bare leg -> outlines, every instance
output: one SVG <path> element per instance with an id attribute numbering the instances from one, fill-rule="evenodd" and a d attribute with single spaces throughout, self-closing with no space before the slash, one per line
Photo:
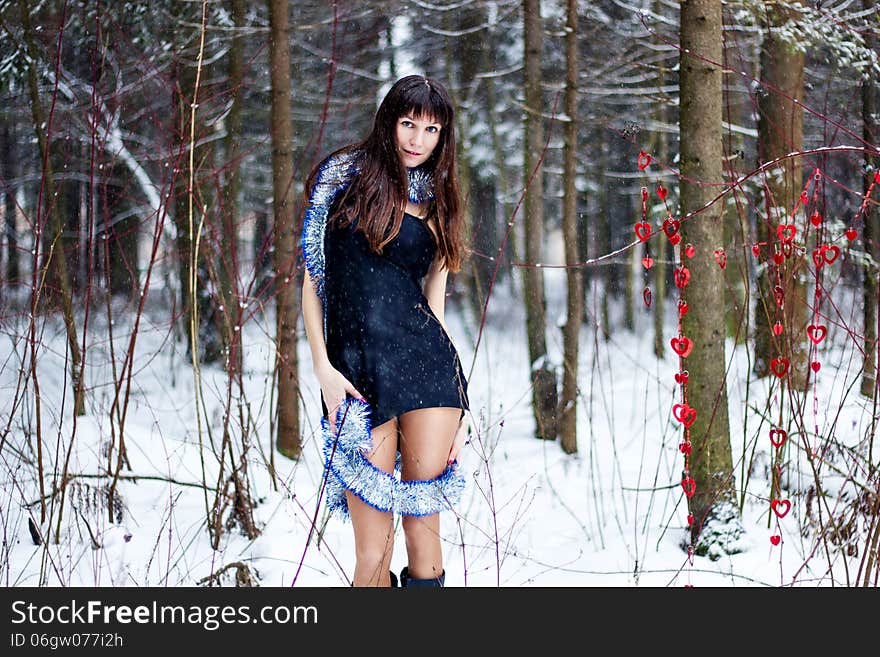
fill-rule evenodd
<path id="1" fill-rule="evenodd" d="M 389 570 L 393 547 L 393 515 L 388 512 L 383 512 L 371 507 L 354 494 L 345 491 L 355 536 L 356 562 L 352 586 L 390 586 Z M 397 419 L 393 419 L 373 429 L 371 433 L 374 449 L 368 454 L 368 458 L 372 463 L 385 472 L 393 473 L 396 455 L 398 426 Z"/>
<path id="2" fill-rule="evenodd" d="M 461 409 L 448 407 L 415 409 L 399 416 L 403 480 L 417 480 L 432 479 L 440 475 L 447 466 L 447 459 L 459 422 Z M 414 578 L 427 579 L 439 577 L 443 572 L 439 513 L 423 517 L 403 516 L 402 521 L 407 547 L 409 575 Z"/>

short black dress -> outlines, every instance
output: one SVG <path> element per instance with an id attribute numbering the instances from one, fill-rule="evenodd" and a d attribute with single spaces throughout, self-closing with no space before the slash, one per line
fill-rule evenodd
<path id="1" fill-rule="evenodd" d="M 422 282 L 435 256 L 437 248 L 433 234 L 425 221 L 405 212 L 398 235 L 377 254 L 370 249 L 366 236 L 354 224 L 341 228 L 327 226 L 324 239 L 326 312 L 326 343 L 329 360 L 355 387 L 370 404 L 370 423 L 373 428 L 410 410 L 429 407 L 453 407 L 462 409 L 461 414 L 468 408 L 467 382 L 455 347 L 429 305 L 422 291 Z M 327 408 L 322 396 L 322 411 L 327 416 Z"/>

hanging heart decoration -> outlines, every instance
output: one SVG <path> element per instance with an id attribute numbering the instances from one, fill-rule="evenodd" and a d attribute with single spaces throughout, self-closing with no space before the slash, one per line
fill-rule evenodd
<path id="1" fill-rule="evenodd" d="M 771 360 L 771 369 L 777 377 L 782 378 L 788 372 L 789 366 L 789 360 L 786 358 L 775 358 Z"/>
<path id="2" fill-rule="evenodd" d="M 810 366 L 813 372 L 817 374 L 821 367 L 821 366 L 820 362 L 816 361 L 812 361 Z"/>
<path id="3" fill-rule="evenodd" d="M 717 263 L 721 269 L 725 268 L 727 261 L 727 256 L 723 248 L 719 248 L 714 251 L 714 256 Z"/>
<path id="4" fill-rule="evenodd" d="M 690 243 L 685 246 L 684 253 L 685 256 L 690 259 L 694 257 L 695 253 L 695 247 L 691 244 Z"/>
<path id="5" fill-rule="evenodd" d="M 654 264 L 654 259 L 650 257 L 644 257 L 642 260 L 643 267 L 648 270 L 652 268 Z"/>
<path id="6" fill-rule="evenodd" d="M 789 243 L 793 241 L 796 233 L 796 226 L 793 224 L 781 224 L 777 226 L 777 237 L 784 243 Z"/>
<path id="7" fill-rule="evenodd" d="M 787 438 L 787 432 L 784 430 L 775 428 L 770 430 L 769 437 L 772 445 L 777 448 L 781 447 Z"/>
<path id="8" fill-rule="evenodd" d="M 780 535 L 774 535 L 770 536 L 770 541 L 774 546 L 778 546 L 781 540 L 781 539 Z"/>
<path id="9" fill-rule="evenodd" d="M 693 514 L 688 514 L 687 519 L 687 523 L 688 527 L 692 526 L 694 521 L 694 517 Z"/>
<path id="10" fill-rule="evenodd" d="M 680 357 L 685 358 L 689 356 L 693 348 L 693 343 L 691 339 L 685 336 L 678 337 L 674 337 L 669 341 L 673 349 Z"/>
<path id="11" fill-rule="evenodd" d="M 773 333 L 777 336 L 781 336 L 783 332 L 784 328 L 783 324 L 782 323 L 777 321 L 774 325 L 773 328 Z"/>
<path id="12" fill-rule="evenodd" d="M 637 164 L 639 169 L 643 172 L 650 164 L 653 158 L 649 154 L 643 151 L 639 151 Z"/>
<path id="13" fill-rule="evenodd" d="M 815 210 L 810 217 L 810 221 L 814 226 L 818 227 L 822 222 L 822 218 L 821 214 L 819 214 L 818 210 Z"/>
<path id="14" fill-rule="evenodd" d="M 649 239 L 652 233 L 652 229 L 650 224 L 646 222 L 639 222 L 635 224 L 635 231 L 636 235 L 640 241 L 645 241 Z"/>
<path id="15" fill-rule="evenodd" d="M 775 514 L 780 518 L 784 517 L 790 511 L 791 505 L 790 500 L 785 500 L 775 499 L 771 501 L 771 507 Z"/>
<path id="16" fill-rule="evenodd" d="M 774 288 L 774 294 L 777 306 L 781 307 L 783 304 L 785 295 L 784 290 L 781 286 L 777 285 Z"/>
<path id="17" fill-rule="evenodd" d="M 652 293 L 650 289 L 646 287 L 643 292 L 643 299 L 645 304 L 647 308 L 651 308 L 652 298 Z"/>
<path id="18" fill-rule="evenodd" d="M 680 318 L 687 314 L 689 310 L 689 305 L 685 300 L 681 299 L 678 302 L 678 309 Z"/>
<path id="19" fill-rule="evenodd" d="M 692 444 L 688 442 L 684 442 L 679 444 L 679 449 L 681 453 L 686 455 L 690 455 L 692 451 Z"/>
<path id="20" fill-rule="evenodd" d="M 774 252 L 773 256 L 773 260 L 776 265 L 781 265 L 784 260 L 784 256 L 782 253 L 778 252 Z"/>
<path id="21" fill-rule="evenodd" d="M 689 372 L 686 370 L 675 373 L 675 379 L 676 383 L 681 384 L 686 384 L 689 379 Z"/>
<path id="22" fill-rule="evenodd" d="M 825 264 L 823 256 L 821 249 L 814 249 L 812 252 L 812 259 L 817 269 L 819 269 Z"/>
<path id="23" fill-rule="evenodd" d="M 695 421 L 697 417 L 697 410 L 685 403 L 677 403 L 672 407 L 673 415 L 677 421 L 681 422 L 684 426 L 689 428 Z"/>
<path id="24" fill-rule="evenodd" d="M 822 257 L 825 263 L 832 264 L 837 258 L 839 256 L 840 250 L 836 245 L 823 245 L 821 248 Z"/>
<path id="25" fill-rule="evenodd" d="M 663 221 L 662 228 L 664 232 L 670 240 L 674 235 L 678 234 L 680 227 L 680 221 L 675 219 L 668 218 Z"/>
<path id="26" fill-rule="evenodd" d="M 659 182 L 656 191 L 657 194 L 660 199 L 665 201 L 668 194 L 668 190 L 664 187 Z"/>
<path id="27" fill-rule="evenodd" d="M 686 496 L 690 498 L 694 495 L 696 488 L 696 483 L 694 479 L 688 476 L 682 478 L 681 483 L 683 489 Z"/>
<path id="28" fill-rule="evenodd" d="M 850 228 L 845 231 L 845 235 L 849 241 L 853 241 L 856 239 L 857 235 L 858 234 L 856 229 L 854 228 Z"/>
<path id="29" fill-rule="evenodd" d="M 793 250 L 793 242 L 783 242 L 781 245 L 781 250 L 784 257 L 787 258 L 791 257 Z"/>
<path id="30" fill-rule="evenodd" d="M 676 286 L 680 288 L 684 288 L 689 282 L 691 277 L 691 271 L 686 267 L 682 266 L 674 269 L 674 281 Z"/>
<path id="31" fill-rule="evenodd" d="M 751 248 L 752 252 L 755 257 L 759 257 L 760 255 L 760 247 L 758 244 L 754 244 Z"/>
<path id="32" fill-rule="evenodd" d="M 824 325 L 809 324 L 806 328 L 807 333 L 809 338 L 813 343 L 818 345 L 827 336 L 827 327 Z"/>

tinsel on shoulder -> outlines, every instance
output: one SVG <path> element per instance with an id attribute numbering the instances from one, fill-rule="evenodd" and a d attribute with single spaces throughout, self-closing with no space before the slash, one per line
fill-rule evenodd
<path id="1" fill-rule="evenodd" d="M 309 199 L 305 214 L 301 242 L 303 258 L 322 305 L 325 301 L 324 280 L 325 265 L 324 248 L 324 235 L 330 207 L 341 192 L 345 190 L 359 172 L 360 151 L 353 150 L 327 158 L 319 168 Z M 407 169 L 408 177 L 408 196 L 411 203 L 422 203 L 434 198 L 433 173 L 421 167 Z"/>

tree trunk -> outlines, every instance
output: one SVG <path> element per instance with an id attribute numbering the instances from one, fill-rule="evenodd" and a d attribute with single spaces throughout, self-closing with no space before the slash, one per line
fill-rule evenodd
<path id="1" fill-rule="evenodd" d="M 218 236 L 220 249 L 214 258 L 217 286 L 219 331 L 221 339 L 224 365 L 228 373 L 234 377 L 240 372 L 242 363 L 240 333 L 234 329 L 240 325 L 242 312 L 237 282 L 238 246 L 236 234 L 239 216 L 238 197 L 240 186 L 239 144 L 242 127 L 244 52 L 245 0 L 231 0 L 231 10 L 234 27 L 228 58 L 228 85 L 232 95 L 231 105 L 225 121 L 227 133 L 225 140 L 224 184 L 221 191 L 222 199 L 219 210 L 214 216 L 219 220 L 215 232 Z"/>
<path id="2" fill-rule="evenodd" d="M 71 284 L 66 256 L 61 244 L 63 222 L 59 212 L 59 207 L 55 200 L 55 189 L 49 147 L 48 134 L 44 132 L 47 128 L 39 95 L 39 87 L 36 64 L 39 59 L 30 18 L 27 0 L 19 0 L 19 7 L 22 21 L 23 35 L 28 54 L 27 79 L 33 122 L 43 167 L 42 176 L 42 203 L 38 203 L 34 222 L 44 221 L 39 215 L 45 211 L 48 205 L 49 232 L 53 236 L 49 258 L 54 260 L 57 277 L 58 290 L 71 358 L 70 375 L 74 396 L 74 411 L 76 415 L 85 415 L 84 391 L 81 368 L 82 358 L 74 316 Z"/>
<path id="3" fill-rule="evenodd" d="M 578 194 L 576 185 L 578 142 L 578 81 L 579 73 L 577 0 L 567 0 L 565 113 L 568 119 L 565 128 L 563 185 L 564 189 L 563 208 L 563 236 L 567 269 L 567 305 L 566 322 L 563 332 L 563 378 L 561 404 L 558 416 L 560 420 L 560 439 L 563 450 L 570 454 L 578 452 L 577 433 L 578 369 L 579 339 L 582 322 L 584 299 L 582 285 L 582 268 L 576 265 L 579 261 L 578 236 Z"/>
<path id="4" fill-rule="evenodd" d="M 277 277 L 276 292 L 276 362 L 278 381 L 278 420 L 275 447 L 288 458 L 298 458 L 302 449 L 299 428 L 299 396 L 297 338 L 296 330 L 300 309 L 298 274 L 295 266 L 296 250 L 296 225 L 292 182 L 293 168 L 292 154 L 293 138 L 291 115 L 291 78 L 288 34 L 289 12 L 288 0 L 269 0 L 270 27 L 269 46 L 271 89 L 271 115 L 274 227 L 274 264 Z"/>
<path id="5" fill-rule="evenodd" d="M 18 247 L 17 221 L 18 211 L 16 205 L 15 190 L 7 184 L 3 191 L 4 205 L 4 225 L 6 250 L 5 267 L 2 278 L 10 294 L 14 295 L 19 282 L 20 270 Z M 5 114 L 1 138 L 3 143 L 0 147 L 0 177 L 7 182 L 17 175 L 16 170 L 15 150 L 13 146 L 14 132 L 11 115 Z"/>
<path id="6" fill-rule="evenodd" d="M 685 428 L 685 442 L 692 442 L 692 451 L 683 475 L 683 485 L 692 477 L 696 490 L 690 498 L 689 508 L 693 517 L 691 540 L 697 554 L 708 554 L 713 558 L 735 550 L 727 541 L 742 532 L 738 509 L 734 503 L 735 497 L 725 378 L 725 329 L 723 313 L 716 312 L 724 295 L 722 271 L 714 261 L 713 251 L 723 226 L 721 204 L 716 203 L 700 211 L 715 195 L 722 182 L 721 96 L 721 71 L 717 63 L 722 61 L 721 0 L 686 0 L 681 3 L 680 110 L 682 244 L 693 244 L 695 256 L 679 264 L 692 270 L 690 281 L 680 294 L 689 303 L 689 311 L 682 320 L 683 333 L 694 343 L 690 355 L 680 359 L 689 372 L 689 381 L 682 386 L 682 400 L 696 410 L 698 416 L 690 429 Z"/>
<path id="7" fill-rule="evenodd" d="M 761 164 L 784 157 L 765 177 L 765 216 L 758 219 L 759 242 L 763 242 L 754 328 L 755 350 L 754 372 L 759 376 L 768 375 L 772 358 L 784 356 L 790 360 L 788 380 L 792 390 L 802 391 L 808 378 L 808 369 L 805 333 L 807 322 L 806 283 L 803 277 L 805 258 L 797 255 L 797 249 L 788 249 L 789 256 L 777 267 L 773 262 L 774 247 L 780 252 L 776 231 L 779 224 L 788 224 L 803 187 L 801 158 L 784 156 L 803 149 L 803 109 L 804 53 L 778 34 L 779 28 L 797 17 L 797 12 L 782 5 L 768 4 L 765 10 L 768 24 L 760 55 L 762 85 L 758 91 L 758 153 Z M 806 245 L 806 223 L 802 219 L 806 211 L 796 213 L 796 241 Z M 777 306 L 773 288 L 778 285 L 785 291 L 782 307 Z M 777 339 L 771 327 L 778 321 L 784 325 L 783 334 Z"/>
<path id="8" fill-rule="evenodd" d="M 880 295 L 877 266 L 880 261 L 880 212 L 876 203 L 869 203 L 865 211 L 863 235 L 863 242 L 866 252 L 871 256 L 870 263 L 866 263 L 863 272 L 863 297 L 864 357 L 860 392 L 864 395 L 873 399 L 877 394 L 879 365 L 877 359 L 878 321 L 878 299 Z M 863 137 L 866 143 L 876 147 L 880 144 L 880 125 L 878 97 L 878 81 L 876 75 L 869 69 L 867 77 L 862 83 L 862 99 Z M 872 28 L 865 31 L 866 44 L 876 52 L 879 44 L 875 35 L 880 27 L 880 9 L 874 0 L 863 0 L 865 10 L 875 9 L 869 20 Z M 874 174 L 880 172 L 880 158 L 866 153 L 864 157 L 865 169 L 868 173 L 864 183 L 864 189 L 866 193 Z"/>
<path id="9" fill-rule="evenodd" d="M 546 337 L 546 306 L 543 271 L 535 265 L 541 262 L 544 237 L 543 159 L 545 145 L 544 141 L 541 62 L 543 37 L 540 0 L 523 0 L 524 31 L 525 107 L 524 124 L 525 140 L 523 181 L 526 188 L 524 208 L 525 214 L 525 265 L 522 269 L 526 311 L 526 324 L 532 386 L 532 399 L 537 438 L 554 440 L 557 433 L 557 394 L 555 370 L 547 358 Z"/>
<path id="10" fill-rule="evenodd" d="M 131 299 L 137 298 L 139 287 L 138 262 L 139 219 L 136 214 L 117 221 L 115 217 L 126 211 L 122 189 L 108 180 L 99 182 L 99 224 L 102 228 L 103 239 L 97 242 L 105 248 L 95 255 L 104 272 L 107 290 L 114 295 L 124 295 Z"/>

